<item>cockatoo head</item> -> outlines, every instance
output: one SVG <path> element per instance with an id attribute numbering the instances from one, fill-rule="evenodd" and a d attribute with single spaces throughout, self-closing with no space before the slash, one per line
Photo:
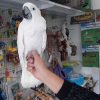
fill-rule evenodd
<path id="1" fill-rule="evenodd" d="M 24 4 L 22 9 L 23 15 L 24 18 L 28 20 L 34 18 L 32 17 L 39 15 L 37 16 L 41 15 L 41 13 L 38 7 L 35 5 L 31 3 L 28 2 Z"/>

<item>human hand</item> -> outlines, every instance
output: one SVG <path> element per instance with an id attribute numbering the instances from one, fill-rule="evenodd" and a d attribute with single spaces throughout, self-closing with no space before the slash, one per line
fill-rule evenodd
<path id="1" fill-rule="evenodd" d="M 27 70 L 33 74 L 34 76 L 35 77 L 41 81 L 42 81 L 43 76 L 45 72 L 47 69 L 47 68 L 44 62 L 40 56 L 36 51 L 34 51 L 30 52 L 27 56 Z"/>
<path id="2" fill-rule="evenodd" d="M 27 70 L 32 73 L 34 77 L 35 77 L 39 80 L 41 81 L 49 87 L 54 93 L 58 93 L 58 92 L 62 86 L 62 85 L 64 82 L 64 80 L 63 80 L 49 70 L 46 66 L 44 62 L 40 56 L 36 51 L 32 51 L 32 52 L 28 54 L 27 59 Z"/>

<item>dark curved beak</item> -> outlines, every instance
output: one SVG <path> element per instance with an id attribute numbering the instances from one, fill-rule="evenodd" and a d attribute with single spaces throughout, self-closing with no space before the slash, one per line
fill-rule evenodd
<path id="1" fill-rule="evenodd" d="M 28 7 L 24 7 L 24 9 L 22 11 L 23 17 L 26 19 L 32 19 L 32 15 Z"/>

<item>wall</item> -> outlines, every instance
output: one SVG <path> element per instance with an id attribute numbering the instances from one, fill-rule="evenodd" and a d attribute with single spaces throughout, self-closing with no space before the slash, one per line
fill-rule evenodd
<path id="1" fill-rule="evenodd" d="M 91 0 L 92 2 L 92 8 L 93 10 L 100 9 L 100 0 Z"/>
<path id="2" fill-rule="evenodd" d="M 77 47 L 77 55 L 75 56 L 73 56 L 69 59 L 77 61 L 82 62 L 82 57 L 81 42 L 81 32 L 80 25 L 79 24 L 71 25 L 69 24 L 70 22 L 70 18 L 69 17 L 65 18 L 61 17 L 63 18 L 58 17 L 53 19 L 49 16 L 45 19 L 47 20 L 47 25 L 48 27 L 55 26 L 61 27 L 65 19 L 67 19 L 68 23 L 68 26 L 70 33 L 71 40 Z M 76 72 L 79 72 L 84 74 L 93 76 L 94 80 L 97 81 L 98 81 L 95 88 L 94 87 L 94 91 L 98 94 L 100 94 L 100 68 L 96 68 L 86 67 L 82 66 L 81 68 L 79 67 L 75 67 Z"/>
<path id="3" fill-rule="evenodd" d="M 80 36 L 81 38 L 80 29 L 80 25 L 76 24 L 78 25 L 70 25 L 69 27 L 71 40 L 77 47 L 77 55 L 76 56 L 72 56 L 71 58 L 72 60 L 76 60 L 80 62 L 82 61 L 82 57 L 81 46 L 81 40 Z"/>
<path id="4" fill-rule="evenodd" d="M 70 34 L 71 39 L 77 47 L 77 55 L 76 56 L 72 56 L 71 58 L 72 60 L 76 60 L 80 62 L 82 62 L 82 57 L 81 42 L 81 34 L 80 25 L 76 24 L 75 25 L 71 25 L 69 26 Z M 86 75 L 90 75 L 95 79 L 93 80 L 97 81 L 96 88 L 95 86 L 94 91 L 98 94 L 100 94 L 100 65 L 99 68 L 97 68 L 93 67 L 95 68 L 87 67 L 82 66 L 80 71 L 80 68 L 81 67 L 75 67 L 76 72 L 81 71 L 79 72 L 84 74 Z M 99 52 L 99 56 L 100 58 L 100 54 Z"/>
<path id="5" fill-rule="evenodd" d="M 61 28 L 61 27 L 64 22 L 65 18 L 63 17 L 56 16 L 52 15 L 51 17 L 51 15 L 47 15 L 45 18 L 47 22 L 47 26 L 48 28 L 53 26 L 57 26 L 57 27 Z"/>

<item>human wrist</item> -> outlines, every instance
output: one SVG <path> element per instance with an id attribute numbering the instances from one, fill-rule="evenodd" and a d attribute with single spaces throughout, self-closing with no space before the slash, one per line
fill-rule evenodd
<path id="1" fill-rule="evenodd" d="M 49 71 L 49 69 L 48 68 L 44 68 L 40 76 L 40 79 L 44 84 L 46 80 L 47 82 Z"/>
<path id="2" fill-rule="evenodd" d="M 52 72 L 47 68 L 47 70 L 46 68 L 41 78 L 42 82 L 50 88 L 54 93 L 58 93 L 62 86 L 64 82 L 64 80 L 59 77 Z"/>

